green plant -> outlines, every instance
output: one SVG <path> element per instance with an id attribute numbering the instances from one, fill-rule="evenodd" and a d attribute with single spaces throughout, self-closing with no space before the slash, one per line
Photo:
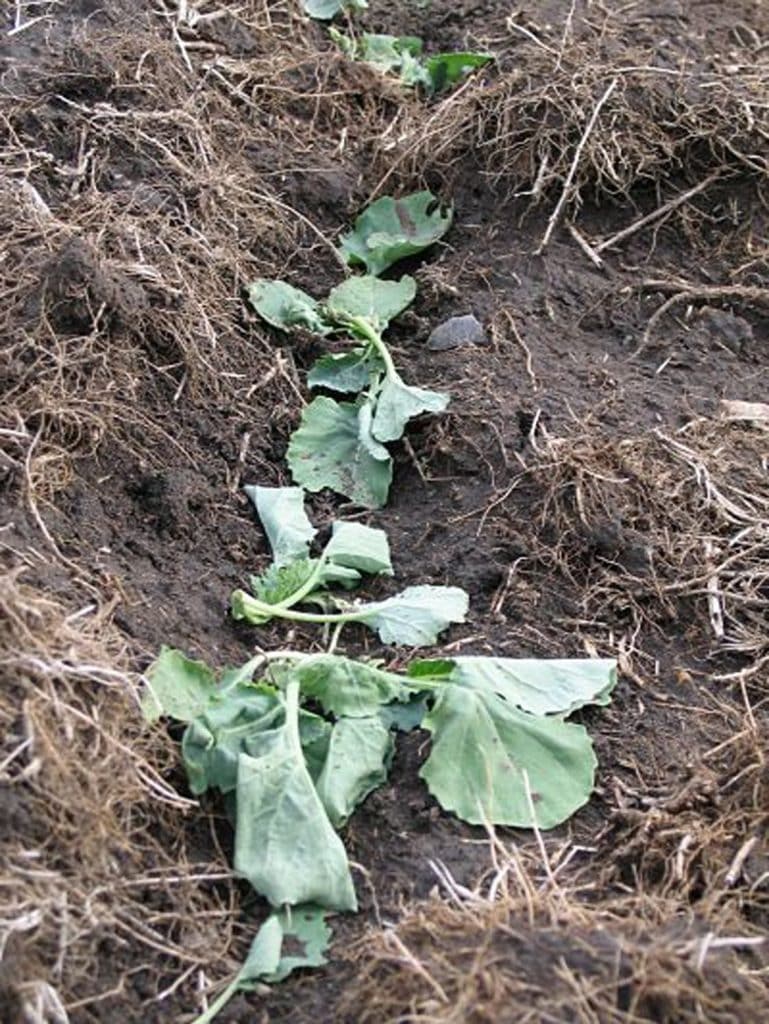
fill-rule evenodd
<path id="1" fill-rule="evenodd" d="M 394 749 L 394 730 L 421 726 L 431 733 L 431 751 L 420 773 L 441 806 L 469 822 L 549 828 L 565 820 L 590 798 L 597 763 L 586 728 L 563 719 L 588 703 L 607 704 L 616 681 L 616 664 L 606 660 L 544 660 L 470 657 L 412 662 L 405 674 L 389 671 L 379 664 L 334 654 L 279 651 L 257 656 L 238 669 L 227 669 L 218 676 L 206 665 L 165 647 L 148 673 L 143 709 L 151 721 L 164 714 L 186 724 L 181 750 L 193 793 L 214 789 L 223 793 L 235 826 L 235 870 L 278 910 L 263 926 L 239 975 L 201 1020 L 208 1020 L 229 995 L 258 981 L 279 981 L 292 967 L 320 963 L 327 938 L 323 913 L 356 910 L 356 898 L 347 857 L 337 833 L 364 798 L 386 780 Z M 288 933 L 305 941 L 305 957 L 281 960 L 282 939 Z"/>
<path id="2" fill-rule="evenodd" d="M 384 73 L 392 73 L 398 76 L 404 85 L 423 88 L 430 95 L 440 92 L 462 80 L 469 72 L 485 65 L 494 59 L 492 54 L 477 52 L 449 52 L 423 57 L 423 41 L 419 37 L 364 33 L 356 39 L 331 27 L 329 31 L 333 40 L 348 57 L 367 63 Z"/>
<path id="3" fill-rule="evenodd" d="M 316 397 L 303 411 L 299 428 L 292 434 L 286 457 L 295 482 L 314 492 L 327 487 L 345 495 L 365 507 L 378 508 L 386 503 L 392 476 L 392 458 L 385 444 L 401 438 L 409 419 L 426 412 L 441 412 L 448 404 L 448 395 L 405 384 L 382 337 L 390 322 L 413 302 L 417 285 L 409 275 L 392 282 L 375 276 L 402 258 L 422 251 L 443 236 L 451 222 L 451 211 L 442 211 L 432 193 L 420 192 L 396 201 L 388 196 L 376 201 L 358 218 L 352 231 L 341 238 L 340 251 L 349 264 L 366 266 L 369 274 L 351 277 L 335 287 L 322 303 L 284 281 L 258 279 L 247 287 L 249 303 L 266 322 L 283 331 L 302 329 L 324 336 L 341 333 L 354 344 L 350 351 L 323 355 L 308 374 L 308 386 L 358 396 L 352 401 L 340 401 L 324 395 Z"/>
<path id="4" fill-rule="evenodd" d="M 550 828 L 565 820 L 590 798 L 597 761 L 586 729 L 564 719 L 588 703 L 607 704 L 616 681 L 616 666 L 611 660 L 534 660 L 468 656 L 412 661 L 405 672 L 393 672 L 378 662 L 335 654 L 338 631 L 328 652 L 310 654 L 289 649 L 256 655 L 241 666 L 217 672 L 177 650 L 164 648 L 148 672 L 142 708 L 148 722 L 166 716 L 184 724 L 182 755 L 192 793 L 201 794 L 213 789 L 222 794 L 235 828 L 234 868 L 276 909 L 258 931 L 243 968 L 196 1023 L 207 1024 L 235 992 L 285 978 L 294 968 L 322 964 L 329 935 L 325 914 L 357 909 L 356 896 L 346 852 L 337 832 L 367 796 L 386 781 L 395 746 L 395 732 L 421 727 L 431 733 L 431 750 L 419 774 L 442 807 L 470 823 Z M 316 622 L 364 622 L 378 631 L 382 641 L 416 645 L 432 643 L 450 622 L 463 621 L 468 606 L 465 591 L 450 587 L 413 587 L 385 601 L 349 606 L 329 586 L 355 587 L 364 573 L 392 575 L 389 547 L 384 532 L 358 523 L 334 522 L 330 539 L 315 558 L 310 552 L 317 533 L 306 513 L 301 488 L 248 487 L 273 552 L 273 566 L 252 581 L 255 598 L 237 590 L 232 597 L 233 614 L 260 624 L 276 616 Z M 319 605 L 320 613 L 296 612 L 298 603 Z"/>
<path id="5" fill-rule="evenodd" d="M 383 642 L 417 646 L 435 643 L 440 632 L 451 623 L 464 621 L 468 605 L 467 594 L 459 588 L 427 585 L 410 587 L 395 596 L 374 602 L 351 602 L 328 588 L 337 585 L 349 590 L 360 582 L 362 573 L 392 575 L 389 547 L 385 532 L 353 522 L 334 522 L 329 540 L 318 557 L 309 558 L 309 547 L 315 532 L 305 512 L 300 488 L 275 488 L 254 487 L 246 489 L 261 519 L 273 551 L 273 564 L 265 573 L 251 578 L 251 596 L 242 590 L 233 591 L 230 607 L 234 618 L 258 625 L 275 618 L 341 626 L 348 623 L 361 623 L 376 631 Z M 302 612 L 294 610 L 297 604 L 319 605 L 320 611 Z"/>

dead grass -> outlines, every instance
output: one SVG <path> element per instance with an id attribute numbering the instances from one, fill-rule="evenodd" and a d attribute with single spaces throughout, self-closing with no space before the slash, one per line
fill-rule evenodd
<path id="1" fill-rule="evenodd" d="M 769 169 L 769 113 L 762 99 L 769 88 L 769 57 L 765 47 L 766 17 L 755 9 L 740 22 L 723 23 L 718 5 L 713 5 L 713 41 L 708 59 L 692 51 L 686 32 L 661 34 L 655 4 L 638 3 L 630 10 L 624 5 L 572 5 L 567 19 L 538 24 L 536 12 L 514 11 L 480 42 L 497 55 L 495 72 L 482 72 L 435 105 L 426 118 L 421 111 L 404 110 L 397 129 L 380 146 L 381 177 L 374 191 L 421 173 L 451 183 L 474 163 L 500 195 L 529 196 L 533 204 L 563 196 L 566 209 L 574 213 L 586 200 L 626 197 L 632 188 L 655 185 L 684 171 L 696 182 L 716 166 L 765 180 Z"/>
<path id="2" fill-rule="evenodd" d="M 759 852 L 767 821 L 769 795 L 765 740 L 749 724 L 718 749 L 709 775 L 666 801 L 651 801 L 645 811 L 620 812 L 591 848 L 572 840 L 505 845 L 492 836 L 492 869 L 472 892 L 456 884 L 441 866 L 436 870 L 444 892 L 406 908 L 397 925 L 370 931 L 350 953 L 358 968 L 357 980 L 344 994 L 341 1019 L 351 1022 L 481 1022 L 619 1024 L 694 1024 L 702 1021 L 747 1024 L 762 1019 L 767 1003 L 767 858 Z"/>
<path id="3" fill-rule="evenodd" d="M 27 1007 L 28 1019 L 88 1020 L 91 1007 L 106 999 L 128 998 L 132 974 L 145 973 L 150 988 L 171 971 L 182 975 L 226 957 L 235 897 L 224 863 L 201 863 L 188 853 L 183 817 L 195 804 L 182 798 L 164 777 L 176 759 L 171 741 L 143 727 L 136 707 L 137 679 L 127 670 L 128 656 L 123 639 L 108 623 L 110 608 L 89 603 L 70 610 L 25 584 L 18 568 L 0 577 L 0 608 L 3 615 L 0 712 L 4 735 L 0 760 L 4 822 L 0 882 L 4 910 L 0 940 L 3 956 L 4 1014 L 9 996 Z M 94 963 L 110 960 L 108 992 L 94 985 Z M 35 1007 L 48 1007 L 47 1016 L 34 1017 Z"/>
<path id="4" fill-rule="evenodd" d="M 769 655 L 765 625 L 769 611 L 767 556 L 769 540 L 769 491 L 765 469 L 767 434 L 761 425 L 722 417 L 693 419 L 675 434 L 660 430 L 628 439 L 605 438 L 588 427 L 567 439 L 551 438 L 534 472 L 546 491 L 540 519 L 541 559 L 581 587 L 583 616 L 589 621 L 627 619 L 627 635 L 677 622 L 683 631 L 694 621 L 709 623 L 710 654 L 740 655 L 744 669 L 735 664 L 734 678 L 759 674 Z"/>

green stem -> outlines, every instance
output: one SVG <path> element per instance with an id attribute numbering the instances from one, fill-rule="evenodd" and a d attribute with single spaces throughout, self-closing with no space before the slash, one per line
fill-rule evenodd
<path id="1" fill-rule="evenodd" d="M 386 376 L 391 379 L 398 374 L 388 348 L 382 339 L 380 334 L 375 330 L 366 318 L 362 317 L 356 317 L 353 321 L 356 328 L 365 339 L 374 346 L 383 362 L 385 367 Z"/>
<path id="2" fill-rule="evenodd" d="M 236 993 L 239 988 L 241 977 L 241 972 L 239 972 L 232 981 L 209 1006 L 207 1010 L 192 1021 L 192 1024 L 209 1024 Z"/>
<path id="3" fill-rule="evenodd" d="M 292 621 L 322 624 L 327 623 L 333 624 L 358 621 L 364 621 L 369 613 L 368 609 L 358 612 L 354 611 L 328 614 L 300 612 L 284 606 L 266 604 L 243 592 L 234 592 L 242 595 L 242 602 L 243 608 L 246 613 L 243 617 L 248 619 L 248 609 L 261 618 L 276 617 Z"/>
<path id="4" fill-rule="evenodd" d="M 302 599 L 315 590 L 327 560 L 326 552 L 324 551 L 318 559 L 318 563 L 313 572 L 301 587 L 288 597 L 274 606 L 278 608 L 289 608 L 295 604 L 301 603 Z"/>

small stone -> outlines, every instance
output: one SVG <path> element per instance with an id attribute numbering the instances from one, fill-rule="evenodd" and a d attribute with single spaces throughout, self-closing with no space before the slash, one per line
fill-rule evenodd
<path id="1" fill-rule="evenodd" d="M 427 347 L 434 351 L 445 351 L 473 344 L 488 344 L 488 338 L 482 325 L 472 314 L 452 317 L 435 328 L 428 338 Z"/>

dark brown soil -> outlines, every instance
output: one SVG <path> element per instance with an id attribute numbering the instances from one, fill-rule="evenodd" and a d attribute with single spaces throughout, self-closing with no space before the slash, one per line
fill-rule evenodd
<path id="1" fill-rule="evenodd" d="M 428 105 L 333 55 L 321 26 L 290 22 L 285 4 L 222 4 L 232 12 L 183 33 L 192 73 L 156 5 L 115 2 L 43 7 L 44 21 L 1 42 L 3 100 L 13 131 L 3 212 L 11 280 L 3 386 L 20 446 L 2 457 L 3 543 L 10 571 L 22 564 L 24 584 L 73 612 L 94 600 L 116 631 L 130 671 L 142 671 L 165 642 L 218 665 L 244 661 L 254 646 L 286 645 L 284 628 L 242 629 L 227 618 L 228 594 L 268 557 L 242 484 L 289 482 L 283 456 L 318 343 L 275 336 L 247 312 L 240 291 L 251 276 L 282 276 L 317 293 L 340 276 L 337 262 L 318 234 L 334 237 L 377 186 L 391 161 L 400 167 L 384 191 L 432 185 L 455 203 L 455 224 L 441 246 L 409 267 L 420 283 L 416 304 L 390 332 L 394 353 L 406 379 L 452 393 L 448 414 L 418 423 L 398 449 L 390 505 L 366 518 L 389 531 L 398 588 L 413 583 L 455 583 L 471 595 L 470 620 L 450 633 L 444 649 L 523 656 L 622 656 L 621 683 L 610 708 L 585 713 L 600 761 L 599 786 L 589 805 L 547 841 L 585 847 L 574 863 L 600 880 L 607 899 L 632 891 L 656 893 L 682 835 L 674 817 L 716 826 L 730 765 L 704 756 L 744 727 L 744 713 L 764 719 L 765 671 L 742 683 L 712 678 L 759 663 L 765 649 L 723 650 L 713 636 L 704 586 L 674 586 L 701 573 L 693 514 L 698 489 L 658 439 L 701 420 L 704 462 L 722 399 L 765 401 L 769 379 L 767 148 L 756 135 L 747 163 L 704 135 L 640 173 L 631 189 L 589 178 L 564 219 L 595 245 L 723 168 L 720 179 L 664 217 L 605 252 L 600 270 L 563 225 L 542 254 L 536 254 L 561 189 L 557 181 L 533 204 L 530 180 L 503 177 L 471 149 L 415 171 L 379 140 L 400 109 Z M 459 885 L 472 887 L 490 866 L 487 836 L 442 814 L 417 777 L 426 737 L 402 738 L 388 785 L 368 799 L 344 832 L 363 911 L 336 926 L 335 956 L 329 968 L 232 1001 L 220 1021 L 422 1020 L 390 1001 L 382 1014 L 350 997 L 361 967 L 347 955 L 365 928 L 397 923 L 406 902 L 426 898 L 439 883 L 431 861 L 444 865 Z M 190 949 L 186 963 L 150 943 L 99 933 L 89 970 L 54 967 L 49 948 L 24 941 L 20 951 L 43 966 L 10 967 L 0 1019 L 19 1020 L 17 981 L 43 977 L 60 990 L 71 1021 L 182 1021 L 200 1008 L 199 980 L 219 981 L 235 968 L 265 910 L 243 887 L 224 880 L 203 883 L 197 941 L 175 927 L 173 948 Z M 760 3 L 665 3 L 632 3 L 616 47 L 632 36 L 642 64 L 672 53 L 704 66 L 767 60 L 769 18 Z M 431 51 L 480 44 L 503 54 L 487 88 L 517 60 L 524 75 L 538 46 L 504 26 L 510 12 L 497 3 L 373 4 L 360 21 L 369 30 L 420 34 Z M 147 845 L 125 859 L 138 878 L 177 857 L 226 870 L 231 837 L 219 806 L 147 817 Z M 500 938 L 503 956 L 544 985 L 563 957 L 563 944 L 549 931 L 536 946 Z M 490 344 L 437 353 L 425 346 L 432 327 L 465 312 L 484 323 Z M 571 4 L 553 0 L 516 19 L 530 33 L 557 46 Z M 14 801 L 25 780 L 8 777 L 0 790 L 18 846 L 44 846 Z M 765 435 L 724 426 L 721 444 L 755 469 L 766 455 Z M 747 835 L 742 819 L 729 834 L 702 846 L 701 890 L 718 855 L 729 861 Z M 567 966 L 603 978 L 616 951 L 605 938 Z M 591 4 L 576 4 L 575 39 L 591 41 L 603 14 Z M 155 767 L 184 796 L 184 777 L 162 737 Z M 311 498 L 314 520 L 324 525 L 347 506 L 324 493 Z M 352 650 L 394 658 L 365 635 L 351 635 Z M 667 831 L 659 840 L 648 811 L 669 801 Z M 38 219 L 24 204 L 22 181 L 49 210 Z M 313 630 L 295 629 L 290 642 L 305 648 L 317 642 Z M 655 1019 L 653 999 L 639 1016 L 595 1017 L 621 1021 Z M 528 847 L 532 837 L 503 830 L 502 841 Z M 654 322 L 655 311 L 676 293 L 686 297 Z M 697 908 L 697 887 L 681 894 L 681 907 Z M 496 1020 L 548 1020 L 497 1010 Z M 158 895 L 154 928 L 171 906 Z M 748 923 L 766 926 L 765 901 Z M 282 38 L 288 55 L 269 67 Z M 209 908 L 227 906 L 228 925 Z"/>

